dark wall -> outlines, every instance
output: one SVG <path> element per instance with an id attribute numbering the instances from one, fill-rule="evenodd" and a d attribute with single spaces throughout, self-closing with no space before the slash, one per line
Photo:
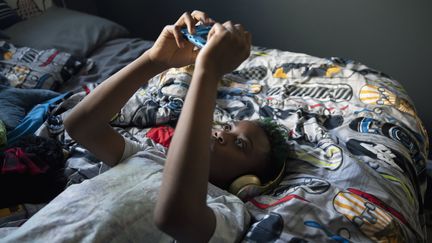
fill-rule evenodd
<path id="1" fill-rule="evenodd" d="M 401 82 L 405 87 L 412 98 L 420 116 L 431 133 L 432 129 L 432 79 L 429 73 L 432 62 L 432 0 L 426 0 L 239 0 L 221 0 L 157 1 L 127 0 L 120 1 L 112 0 L 95 0 L 98 6 L 99 14 L 114 20 L 128 27 L 134 34 L 147 39 L 155 39 L 164 25 L 174 22 L 183 12 L 198 9 L 204 10 L 217 20 L 222 21 L 230 19 L 245 25 L 253 34 L 253 44 L 297 52 L 301 52 L 320 57 L 337 56 L 355 59 L 373 68 L 383 71 Z"/>

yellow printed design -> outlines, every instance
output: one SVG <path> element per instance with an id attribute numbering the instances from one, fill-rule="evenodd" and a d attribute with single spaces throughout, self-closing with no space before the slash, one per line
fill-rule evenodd
<path id="1" fill-rule="evenodd" d="M 3 59 L 5 60 L 9 60 L 13 57 L 13 53 L 9 51 L 7 51 L 3 53 Z"/>
<path id="2" fill-rule="evenodd" d="M 252 55 L 259 56 L 268 56 L 268 53 L 261 51 L 252 51 Z"/>
<path id="3" fill-rule="evenodd" d="M 9 81 L 12 87 L 20 87 L 25 81 L 27 77 L 30 73 L 30 69 L 28 67 L 22 66 L 14 66 L 11 70 L 6 76 L 6 77 Z"/>
<path id="4" fill-rule="evenodd" d="M 283 67 L 279 67 L 279 69 L 278 67 L 273 75 L 274 78 L 287 78 L 287 74 L 284 72 Z"/>
<path id="5" fill-rule="evenodd" d="M 413 116 L 416 116 L 415 112 L 412 106 L 404 99 L 399 99 L 399 102 L 397 107 L 396 108 L 401 111 L 409 114 Z"/>
<path id="6" fill-rule="evenodd" d="M 263 86 L 258 83 L 251 82 L 243 83 L 234 82 L 230 80 L 224 79 L 222 79 L 221 83 L 223 87 L 233 88 L 242 89 L 246 91 L 251 94 L 256 94 L 260 92 L 261 92 L 262 87 Z"/>
<path id="7" fill-rule="evenodd" d="M 396 95 L 381 87 L 379 87 L 371 85 L 366 85 L 361 88 L 359 97 L 362 102 L 366 104 L 376 105 L 392 105 L 396 103 Z"/>
<path id="8" fill-rule="evenodd" d="M 341 71 L 341 67 L 337 66 L 330 66 L 326 71 L 326 77 L 331 77 L 340 72 Z"/>
<path id="9" fill-rule="evenodd" d="M 415 201 L 415 197 L 413 192 L 409 189 L 408 185 L 401 180 L 395 177 L 388 174 L 383 173 L 379 173 L 381 176 L 388 180 L 396 183 L 399 184 L 407 196 L 408 199 L 410 204 L 413 205 L 414 205 Z"/>
<path id="10" fill-rule="evenodd" d="M 355 194 L 348 192 L 339 192 L 333 200 L 333 205 L 336 211 L 343 215 L 351 222 L 359 228 L 367 237 L 376 242 L 406 242 L 401 234 L 401 230 L 399 224 L 393 219 L 391 215 L 374 204 Z"/>
<path id="11" fill-rule="evenodd" d="M 337 170 L 341 165 L 343 161 L 342 150 L 337 146 L 333 144 L 328 142 L 323 143 L 319 144 L 315 148 L 305 145 L 300 145 L 300 148 L 296 149 L 291 156 L 298 159 L 305 161 L 317 167 L 325 168 L 331 170 Z"/>
<path id="12" fill-rule="evenodd" d="M 382 87 L 378 87 L 373 85 L 366 85 L 361 88 L 359 97 L 361 101 L 366 104 L 375 105 L 386 105 L 393 106 L 397 109 L 402 112 L 407 113 L 413 116 L 416 116 L 414 109 L 409 102 L 404 99 L 398 97 L 393 93 L 386 89 Z"/>

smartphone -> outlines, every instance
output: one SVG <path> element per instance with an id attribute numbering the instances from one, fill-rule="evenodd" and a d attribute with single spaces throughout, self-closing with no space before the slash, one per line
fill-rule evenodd
<path id="1" fill-rule="evenodd" d="M 186 27 L 181 29 L 181 31 L 184 37 L 190 42 L 199 48 L 201 48 L 206 44 L 207 40 L 207 36 L 212 26 L 202 25 L 198 25 L 196 26 L 195 27 L 195 34 L 190 34 L 187 29 Z"/>

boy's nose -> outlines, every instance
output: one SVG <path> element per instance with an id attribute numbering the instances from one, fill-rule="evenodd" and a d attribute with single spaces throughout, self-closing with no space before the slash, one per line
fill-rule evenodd
<path id="1" fill-rule="evenodd" d="M 227 140 L 227 134 L 225 132 L 221 131 L 213 131 L 213 135 L 220 144 L 226 144 Z"/>

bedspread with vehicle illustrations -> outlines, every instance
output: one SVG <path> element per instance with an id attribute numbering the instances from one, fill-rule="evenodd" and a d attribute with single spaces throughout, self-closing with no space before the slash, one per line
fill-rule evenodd
<path id="1" fill-rule="evenodd" d="M 394 242 L 425 241 L 423 209 L 423 198 L 426 187 L 426 160 L 429 146 L 428 137 L 411 101 L 403 87 L 389 76 L 355 61 L 339 58 L 316 58 L 308 55 L 254 47 L 250 57 L 233 72 L 225 75 L 220 82 L 214 120 L 220 122 L 269 117 L 284 125 L 289 138 L 288 143 L 290 153 L 286 175 L 278 187 L 268 194 L 254 198 L 246 203 L 255 220 L 243 240 L 249 242 L 304 242 L 311 241 L 366 242 L 371 241 Z M 147 127 L 158 124 L 175 123 L 181 110 L 193 71 L 193 66 L 171 69 L 153 78 L 148 85 L 136 93 L 113 121 L 113 125 L 128 127 Z"/>

